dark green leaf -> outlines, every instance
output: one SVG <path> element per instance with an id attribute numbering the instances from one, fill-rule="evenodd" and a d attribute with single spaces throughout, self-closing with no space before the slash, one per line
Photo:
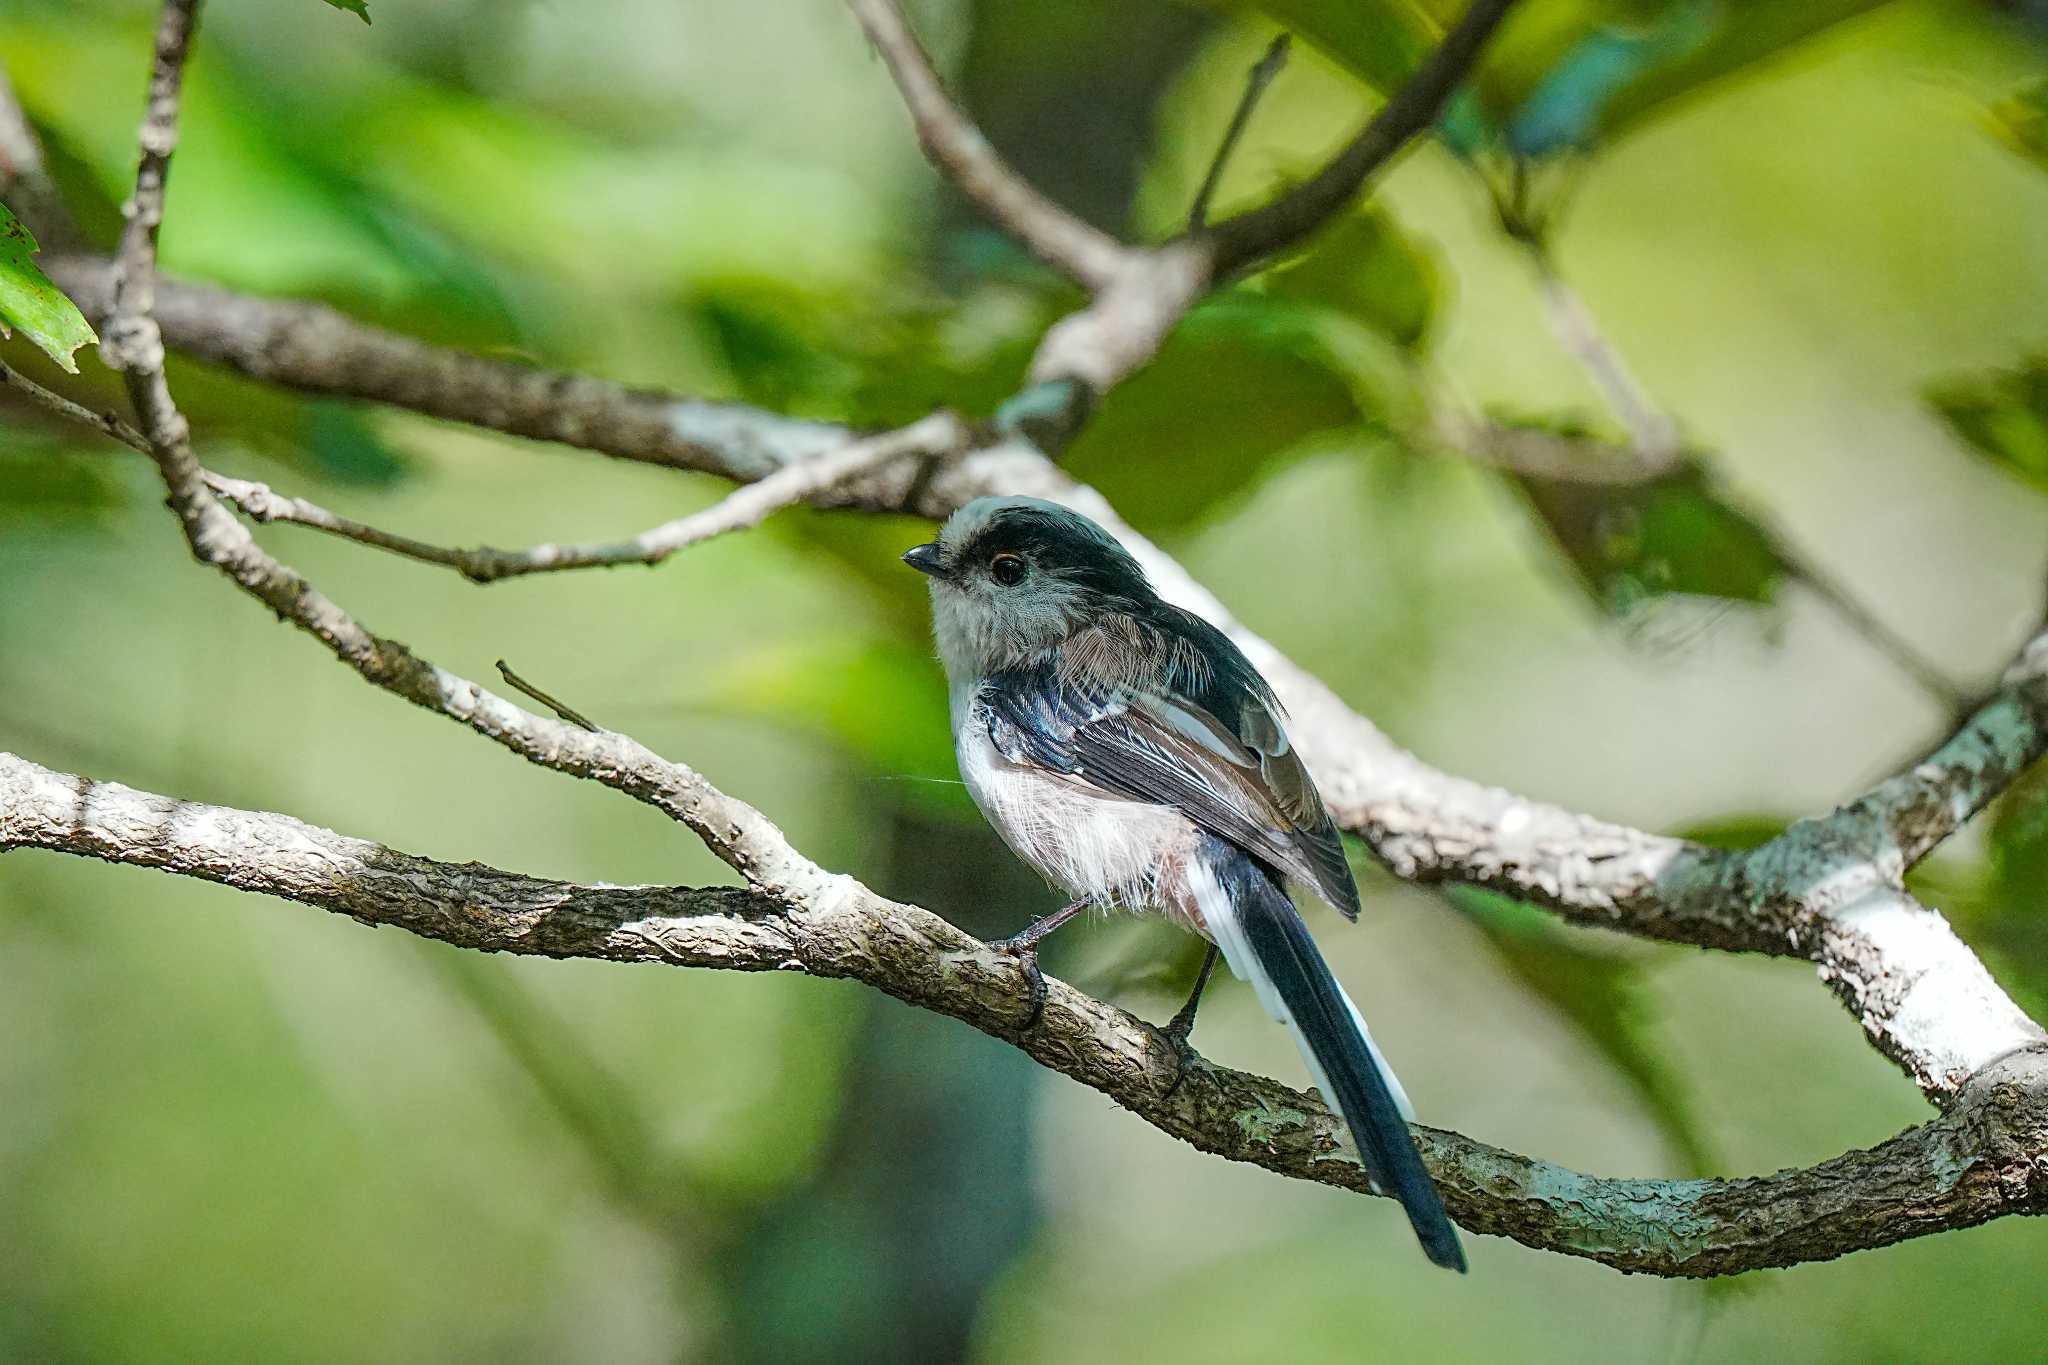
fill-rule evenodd
<path id="1" fill-rule="evenodd" d="M 326 0 L 326 3 L 335 8 L 356 14 L 366 25 L 371 22 L 367 7 L 366 0 Z"/>
<path id="2" fill-rule="evenodd" d="M 1791 570 L 1778 555 L 1767 532 L 1719 494 L 1699 467 L 1690 465 L 1633 483 L 1512 472 L 1530 507 L 1587 590 L 1610 613 L 1623 617 L 1658 598 L 1694 596 L 1757 604 L 1769 603 Z"/>
<path id="3" fill-rule="evenodd" d="M 1930 387 L 1926 397 L 1953 431 L 1969 448 L 2042 491 L 2048 491 L 2048 353 L 2029 358 L 2016 367 L 1980 376 L 1952 380 Z"/>
<path id="4" fill-rule="evenodd" d="M 40 248 L 28 230 L 0 203 L 0 337 L 10 336 L 15 327 L 68 372 L 78 373 L 73 353 L 79 347 L 97 341 L 96 334 L 70 299 L 46 277 L 31 259 Z"/>
<path id="5" fill-rule="evenodd" d="M 1413 401 L 1412 379 L 1399 350 L 1381 335 L 1330 309 L 1241 289 L 1210 299 L 1192 312 L 1151 365 L 1108 394 L 1065 458 L 1070 467 L 1144 525 L 1186 523 L 1262 477 L 1273 460 L 1300 449 L 1304 441 L 1319 434 L 1379 428 L 1405 420 L 1396 414 Z"/>

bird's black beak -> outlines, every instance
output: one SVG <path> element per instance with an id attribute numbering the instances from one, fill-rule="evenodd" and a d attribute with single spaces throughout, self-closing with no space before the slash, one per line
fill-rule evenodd
<path id="1" fill-rule="evenodd" d="M 923 573 L 935 577 L 944 577 L 944 567 L 937 543 L 928 543 L 915 546 L 902 555 L 902 561 Z"/>

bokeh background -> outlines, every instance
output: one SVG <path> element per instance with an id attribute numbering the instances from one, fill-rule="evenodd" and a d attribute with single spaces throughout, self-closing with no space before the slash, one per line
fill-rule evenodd
<path id="1" fill-rule="evenodd" d="M 2048 32 L 2038 5 L 1528 0 L 1442 142 L 1418 150 L 1300 261 L 1221 295 L 1099 413 L 1070 462 L 1276 643 L 1434 764 L 1635 825 L 1744 841 L 1852 795 L 1941 734 L 1952 704 L 1910 654 L 1964 694 L 1986 685 L 2041 615 L 2048 552 L 2048 169 L 2040 159 Z M 847 983 L 488 958 L 150 872 L 19 851 L 0 861 L 0 1356 L 11 1360 L 1054 1361 L 2012 1361 L 2038 1358 L 2048 1230 L 2020 1221 L 1709 1286 L 1646 1280 L 1480 1238 L 1467 1281 L 1429 1269 L 1389 1207 L 1202 1157 L 989 1039 Z M 206 14 L 162 243 L 166 269 L 256 292 L 321 298 L 369 320 L 470 348 L 812 415 L 881 424 L 945 403 L 983 417 L 1012 389 L 1062 287 L 965 213 L 922 163 L 883 71 L 832 0 L 375 0 L 372 26 L 312 0 L 216 0 Z M 370 688 L 189 559 L 144 461 L 0 408 L 0 746 L 51 766 L 205 801 L 277 810 L 433 857 L 612 882 L 720 879 L 686 832 L 613 793 L 543 772 Z M 541 576 L 489 588 L 286 526 L 260 536 L 373 627 L 474 678 L 498 659 L 759 805 L 814 857 L 992 935 L 1053 903 L 985 833 L 954 777 L 919 582 L 894 561 L 920 523 L 797 511 L 649 570 Z M 1743 1174 L 1814 1162 L 1928 1116 L 1807 968 L 1569 932 L 1522 906 L 1400 887 L 1358 853 L 1366 915 L 1315 923 L 1428 1121 L 1600 1174 Z M 1225 176 L 1220 206 L 1244 205 L 1312 167 L 1377 100 L 1422 12 L 1347 0 L 1200 9 L 1124 0 L 918 4 L 916 24 L 998 144 L 1055 196 L 1106 226 L 1154 236 L 1176 228 L 1275 16 L 1304 35 Z M 211 462 L 393 529 L 454 544 L 610 537 L 711 502 L 718 483 L 269 389 L 186 363 L 172 373 Z M 131 169 L 153 6 L 128 0 L 10 0 L 0 52 L 88 232 L 108 243 Z M 1551 328 L 1531 253 L 1500 225 L 1506 147 L 1520 153 L 1551 261 L 1682 431 L 1696 464 L 1647 490 L 1519 482 L 1432 434 L 1446 411 L 1536 433 L 1594 461 L 1621 432 Z M 2022 791 L 1939 856 L 1921 887 L 2036 1013 L 2048 1000 L 2048 814 Z M 1048 968 L 1155 1019 L 1172 1011 L 1194 958 L 1158 926 L 1095 924 L 1054 942 Z M 1206 1056 L 1306 1083 L 1286 1036 L 1225 982 L 1196 1031 Z M 17 338 L 8 361 L 76 394 L 114 400 L 97 359 L 61 377 Z"/>

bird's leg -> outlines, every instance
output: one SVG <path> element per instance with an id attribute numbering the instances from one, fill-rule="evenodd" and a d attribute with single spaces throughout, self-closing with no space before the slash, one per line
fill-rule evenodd
<path id="1" fill-rule="evenodd" d="M 1220 953 L 1217 945 L 1210 943 L 1189 998 L 1164 1027 L 1162 1031 L 1175 1045 L 1177 1056 L 1176 1076 L 1166 1093 L 1169 1098 L 1185 1077 L 1189 1060 L 1193 1052 L 1189 1040 L 1197 1010 Z"/>
<path id="2" fill-rule="evenodd" d="M 1023 1028 L 1027 1031 L 1036 1027 L 1042 1015 L 1046 991 L 1037 956 L 1037 945 L 1053 932 L 1090 906 L 1090 900 L 1079 899 L 1034 921 L 1016 934 L 1004 939 L 989 941 L 987 947 L 1015 958 L 1025 979 L 1031 1000 L 1031 1011 Z"/>
<path id="3" fill-rule="evenodd" d="M 1219 948 L 1213 942 L 1208 947 L 1190 996 L 1161 1031 L 1181 1050 L 1185 1052 L 1196 1016 L 1197 1010 L 1220 954 Z"/>

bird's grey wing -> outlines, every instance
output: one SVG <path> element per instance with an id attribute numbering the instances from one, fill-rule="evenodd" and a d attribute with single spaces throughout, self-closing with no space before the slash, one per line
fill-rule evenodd
<path id="1" fill-rule="evenodd" d="M 1049 662 L 996 675 L 984 689 L 980 701 L 993 745 L 1009 759 L 1058 771 L 1120 796 L 1179 809 L 1197 824 L 1309 886 L 1338 910 L 1355 918 L 1359 902 L 1338 835 L 1265 699 L 1248 694 L 1240 698 L 1238 724 L 1230 725 L 1192 696 L 1155 687 L 1077 680 Z"/>

